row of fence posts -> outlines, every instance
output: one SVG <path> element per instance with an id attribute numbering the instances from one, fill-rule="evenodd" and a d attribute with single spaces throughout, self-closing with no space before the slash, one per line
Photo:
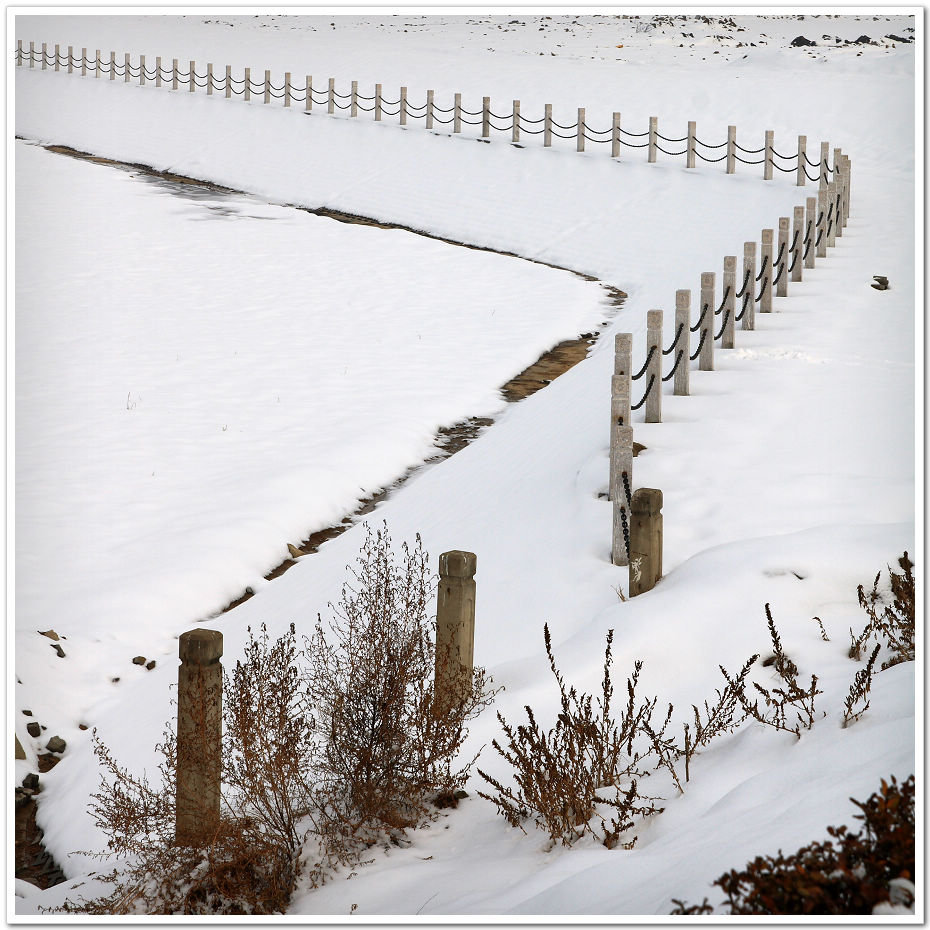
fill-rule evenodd
<path id="1" fill-rule="evenodd" d="M 649 590 L 662 576 L 662 494 L 657 489 L 641 488 L 633 491 L 633 442 L 632 413 L 644 407 L 644 423 L 662 422 L 662 383 L 674 379 L 673 394 L 690 394 L 690 363 L 697 361 L 699 371 L 713 371 L 715 341 L 724 349 L 735 348 L 735 323 L 740 322 L 743 330 L 755 329 L 755 304 L 761 313 L 773 312 L 772 298 L 788 296 L 788 282 L 801 282 L 804 268 L 815 268 L 816 258 L 824 258 L 847 223 L 850 206 L 851 162 L 838 147 L 834 151 L 833 180 L 821 184 L 816 197 L 808 197 L 804 206 L 795 206 L 792 217 L 779 218 L 776 241 L 775 229 L 762 229 L 757 273 L 757 241 L 744 242 L 742 282 L 737 288 L 737 256 L 726 256 L 723 261 L 722 300 L 717 304 L 715 271 L 700 274 L 700 314 L 696 324 L 691 324 L 691 289 L 676 290 L 674 335 L 670 345 L 663 348 L 663 310 L 654 309 L 647 312 L 645 360 L 638 372 L 633 371 L 632 353 L 633 337 L 630 333 L 616 334 L 614 371 L 611 379 L 609 496 L 613 506 L 611 558 L 614 565 L 630 567 L 630 596 Z M 633 381 L 646 381 L 643 397 L 635 405 L 630 401 Z M 671 372 L 662 376 L 662 358 L 671 354 Z M 691 353 L 691 335 L 698 339 L 697 349 Z M 718 330 L 715 318 L 723 316 Z"/>
<path id="2" fill-rule="evenodd" d="M 621 113 L 613 112 L 610 130 L 596 131 L 586 125 L 586 108 L 577 108 L 577 122 L 565 128 L 552 119 L 552 104 L 545 104 L 543 120 L 527 120 L 521 116 L 521 101 L 513 99 L 510 113 L 503 117 L 492 113 L 490 96 L 482 97 L 482 109 L 473 113 L 462 108 L 462 93 L 455 93 L 452 109 L 436 107 L 434 90 L 428 90 L 425 106 L 413 106 L 408 103 L 406 86 L 400 87 L 398 101 L 384 101 L 382 84 L 374 84 L 374 97 L 360 96 L 357 81 L 352 80 L 350 94 L 336 94 L 334 78 L 328 78 L 324 101 L 316 103 L 332 115 L 338 109 L 347 110 L 353 119 L 360 111 L 373 112 L 375 121 L 381 121 L 383 114 L 397 115 L 401 126 L 407 125 L 408 116 L 425 117 L 426 129 L 433 129 L 435 123 L 451 124 L 453 134 L 461 133 L 463 122 L 478 126 L 462 116 L 480 116 L 481 138 L 490 138 L 491 129 L 510 131 L 513 144 L 521 143 L 521 131 L 533 135 L 543 134 L 543 145 L 550 148 L 553 136 L 576 139 L 576 151 L 585 152 L 585 141 L 611 144 L 611 158 L 619 159 L 622 146 L 647 149 L 648 163 L 655 163 L 659 152 L 674 156 L 686 155 L 686 168 L 694 168 L 698 158 L 710 162 L 726 161 L 726 174 L 735 174 L 737 161 L 749 165 L 763 164 L 763 179 L 772 180 L 776 168 L 784 173 L 796 172 L 796 186 L 804 186 L 808 178 L 825 186 L 832 170 L 828 164 L 829 142 L 821 142 L 819 162 L 807 160 L 807 136 L 798 136 L 797 151 L 790 156 L 780 155 L 774 148 L 774 131 L 765 131 L 762 149 L 745 149 L 737 143 L 735 125 L 728 126 L 726 143 L 710 147 L 697 138 L 696 122 L 689 120 L 686 137 L 669 139 L 658 132 L 658 117 L 649 117 L 648 132 L 631 133 L 621 127 Z M 170 79 L 172 91 L 186 85 L 191 94 L 201 85 L 209 95 L 224 90 L 226 99 L 241 93 L 247 102 L 254 92 L 262 95 L 264 104 L 270 104 L 273 98 L 283 98 L 283 107 L 290 107 L 293 100 L 303 102 L 305 112 L 311 113 L 314 105 L 312 75 L 306 75 L 303 86 L 291 87 L 291 72 L 285 72 L 282 93 L 278 94 L 271 80 L 271 70 L 265 70 L 257 91 L 253 91 L 251 68 L 245 67 L 242 81 L 233 79 L 231 66 L 227 65 L 223 76 L 215 76 L 213 63 L 207 63 L 204 84 L 197 84 L 196 61 L 190 60 L 186 76 L 179 69 L 179 60 L 174 57 L 170 71 L 162 68 L 162 57 L 157 56 L 153 72 L 147 72 L 145 55 L 140 55 L 137 69 L 140 86 L 152 81 L 157 88 Z M 26 56 L 32 69 L 38 56 L 45 71 L 51 58 L 55 72 L 60 70 L 62 59 L 58 43 L 50 56 L 46 43 L 41 44 L 41 53 L 36 53 L 34 41 L 30 41 L 28 53 L 23 51 L 22 40 L 17 40 L 16 62 L 20 68 Z M 84 46 L 79 62 L 81 76 L 86 76 L 89 68 L 97 79 L 105 72 L 113 82 L 117 75 L 117 55 L 112 50 L 106 64 L 98 48 L 93 59 L 89 59 Z M 682 152 L 669 152 L 661 147 L 659 140 L 687 144 Z M 123 81 L 128 84 L 132 78 L 130 53 L 124 53 Z M 725 154 L 714 158 L 705 157 L 698 150 L 698 145 L 711 149 L 726 148 Z M 67 73 L 73 73 L 75 66 L 74 47 L 69 45 L 66 58 Z M 797 160 L 797 168 L 784 168 L 776 162 L 776 156 L 785 160 Z M 497 127 L 492 119 L 511 119 L 510 126 Z M 762 154 L 756 161 L 740 158 L 739 151 L 749 155 Z M 542 124 L 542 129 L 521 128 L 521 123 Z M 622 138 L 623 134 L 647 140 L 634 143 Z M 557 128 L 575 129 L 573 136 L 562 135 Z M 807 164 L 820 170 L 813 178 L 807 173 Z M 452 113 L 450 119 L 444 119 L 436 113 Z M 361 100 L 374 102 L 370 108 L 362 105 Z M 591 132 L 610 138 L 592 138 Z M 243 90 L 235 90 L 235 84 L 243 84 Z M 341 105 L 336 98 L 349 100 Z"/>
<path id="3" fill-rule="evenodd" d="M 179 637 L 179 657 L 177 705 L 177 760 L 175 840 L 180 845 L 201 845 L 212 840 L 219 822 L 221 798 L 222 748 L 223 635 L 221 631 L 198 628 L 184 633 Z M 471 680 L 473 666 L 476 588 L 476 555 L 470 552 L 454 550 L 440 555 L 437 606 L 436 656 L 434 687 L 434 714 L 444 715 Z"/>

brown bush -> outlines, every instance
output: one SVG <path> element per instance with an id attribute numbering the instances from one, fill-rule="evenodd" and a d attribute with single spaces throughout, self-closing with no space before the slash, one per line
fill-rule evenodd
<path id="1" fill-rule="evenodd" d="M 914 661 L 915 655 L 914 643 L 916 607 L 915 582 L 913 571 L 914 564 L 906 552 L 897 560 L 902 572 L 897 574 L 888 566 L 891 603 L 887 603 L 887 595 L 879 589 L 881 571 L 876 575 L 871 589 L 867 594 L 861 584 L 857 590 L 860 605 L 870 618 L 858 638 L 850 628 L 851 644 L 849 655 L 858 661 L 862 658 L 863 648 L 872 638 L 890 653 L 890 657 L 880 665 L 882 670 L 904 661 Z"/>

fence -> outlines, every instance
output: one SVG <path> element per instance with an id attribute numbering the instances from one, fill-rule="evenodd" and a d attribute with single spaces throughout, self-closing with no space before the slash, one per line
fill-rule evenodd
<path id="1" fill-rule="evenodd" d="M 178 91 L 186 87 L 189 94 L 203 89 L 209 97 L 221 91 L 227 99 L 238 97 L 250 102 L 252 95 L 261 96 L 264 105 L 279 99 L 286 108 L 299 103 L 307 114 L 323 106 L 328 116 L 340 111 L 355 119 L 361 113 L 372 113 L 375 121 L 397 116 L 401 126 L 408 126 L 408 120 L 424 120 L 426 130 L 451 125 L 453 134 L 462 133 L 462 126 L 480 127 L 480 138 L 490 140 L 491 132 L 508 133 L 513 144 L 521 145 L 524 136 L 542 136 L 543 147 L 551 147 L 553 139 L 574 140 L 576 151 L 584 153 L 587 143 L 610 146 L 610 157 L 620 160 L 622 149 L 646 149 L 649 164 L 657 162 L 658 152 L 670 157 L 686 157 L 686 168 L 695 168 L 698 160 L 709 163 L 725 163 L 726 174 L 735 174 L 737 163 L 763 166 L 763 179 L 772 180 L 775 170 L 795 175 L 797 187 L 809 180 L 825 187 L 834 171 L 828 164 L 829 143 L 821 143 L 819 161 L 811 161 L 806 154 L 807 136 L 797 136 L 797 151 L 784 155 L 775 148 L 773 131 L 766 131 L 761 148 L 746 148 L 737 142 L 736 126 L 728 126 L 727 140 L 715 145 L 698 139 L 695 121 L 689 121 L 685 136 L 671 138 L 658 132 L 658 117 L 650 117 L 647 131 L 633 132 L 621 126 L 621 112 L 612 112 L 609 128 L 595 129 L 587 123 L 585 108 L 579 108 L 574 122 L 561 124 L 552 117 L 552 104 L 545 104 L 541 118 L 531 120 L 522 114 L 520 100 L 513 100 L 508 113 L 498 114 L 492 110 L 490 97 L 484 95 L 480 109 L 464 109 L 460 92 L 454 94 L 448 108 L 437 105 L 434 90 L 427 90 L 425 103 L 414 105 L 408 99 L 406 86 L 400 86 L 396 100 L 385 99 L 382 84 L 375 84 L 371 95 L 360 94 L 357 81 L 352 81 L 348 93 L 337 92 L 334 78 L 328 78 L 323 91 L 314 86 L 312 75 L 305 75 L 303 83 L 292 83 L 292 73 L 286 72 L 280 85 L 272 83 L 270 70 L 265 70 L 261 80 L 253 81 L 250 68 L 244 68 L 242 78 L 233 78 L 229 64 L 219 76 L 210 62 L 200 74 L 193 59 L 181 71 L 176 57 L 168 68 L 162 66 L 162 56 L 156 57 L 154 67 L 147 67 L 144 54 L 134 66 L 128 52 L 119 65 L 114 50 L 103 60 L 99 48 L 90 59 L 84 47 L 77 58 L 71 45 L 64 56 L 58 43 L 52 53 L 45 42 L 38 51 L 31 40 L 27 51 L 17 39 L 16 64 L 21 68 L 25 59 L 31 68 L 62 70 L 86 76 L 90 70 L 97 80 L 106 75 L 111 82 L 120 76 L 125 84 L 134 81 Z M 680 151 L 671 151 L 661 145 L 685 145 Z"/>
<path id="2" fill-rule="evenodd" d="M 697 361 L 699 370 L 713 371 L 715 343 L 722 348 L 735 348 L 736 322 L 745 330 L 754 330 L 756 305 L 760 313 L 772 313 L 774 297 L 788 297 L 788 282 L 802 282 L 804 268 L 814 268 L 817 259 L 825 256 L 848 222 L 850 202 L 850 161 L 838 147 L 833 154 L 832 180 L 820 186 L 816 197 L 807 197 L 805 206 L 795 206 L 792 217 L 779 217 L 776 252 L 775 229 L 762 229 L 760 242 L 744 242 L 742 280 L 737 289 L 737 255 L 723 258 L 722 295 L 718 305 L 716 297 L 716 272 L 703 272 L 700 283 L 700 312 L 696 323 L 691 323 L 691 290 L 676 290 L 674 334 L 668 347 L 663 346 L 663 310 L 648 310 L 644 361 L 638 371 L 633 372 L 632 334 L 623 333 L 615 335 L 615 362 L 611 385 L 610 460 L 609 495 L 613 506 L 612 563 L 630 567 L 630 594 L 650 589 L 661 575 L 661 493 L 652 489 L 633 490 L 633 442 L 632 413 L 644 407 L 644 422 L 661 422 L 661 384 L 674 379 L 674 395 L 689 395 L 690 364 Z M 636 381 L 645 381 L 642 397 L 635 403 L 631 403 L 631 388 Z M 647 542 L 637 542 L 634 526 L 642 525 L 641 538 Z M 671 355 L 667 374 L 662 374 L 663 359 Z M 692 335 L 697 339 L 697 348 L 691 352 Z M 756 271 L 757 244 L 761 263 Z M 649 495 L 637 500 L 642 491 Z"/>

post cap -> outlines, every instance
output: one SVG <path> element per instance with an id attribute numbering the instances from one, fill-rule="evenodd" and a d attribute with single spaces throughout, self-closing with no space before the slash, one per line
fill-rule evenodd
<path id="1" fill-rule="evenodd" d="M 737 256 L 724 256 L 724 269 L 727 271 L 735 271 L 737 263 Z"/>
<path id="2" fill-rule="evenodd" d="M 762 229 L 762 244 L 770 244 L 773 242 L 774 230 L 772 229 Z"/>
<path id="3" fill-rule="evenodd" d="M 787 230 L 790 224 L 790 217 L 780 217 L 779 220 L 779 230 Z"/>
<path id="4" fill-rule="evenodd" d="M 440 575 L 462 578 L 470 578 L 474 576 L 476 571 L 476 554 L 460 550 L 453 550 L 441 554 L 439 560 L 439 567 Z"/>
<path id="5" fill-rule="evenodd" d="M 661 489 L 645 488 L 639 488 L 631 495 L 631 510 L 633 514 L 640 515 L 654 515 L 660 513 L 663 505 L 663 495 Z"/>
<path id="6" fill-rule="evenodd" d="M 663 320 L 663 311 L 660 309 L 652 309 L 647 311 L 647 328 L 662 328 Z"/>
<path id="7" fill-rule="evenodd" d="M 714 285 L 716 276 L 715 272 L 702 272 L 701 275 L 701 287 L 711 287 Z"/>
<path id="8" fill-rule="evenodd" d="M 690 303 L 691 293 L 690 289 L 680 289 L 676 291 L 676 308 L 690 308 Z"/>
<path id="9" fill-rule="evenodd" d="M 217 662 L 223 654 L 223 635 L 221 631 L 198 628 L 181 634 L 179 638 L 179 657 L 182 662 L 204 666 Z"/>
<path id="10" fill-rule="evenodd" d="M 754 240 L 753 242 L 744 242 L 744 256 L 752 255 L 754 256 L 756 252 L 757 244 Z"/>

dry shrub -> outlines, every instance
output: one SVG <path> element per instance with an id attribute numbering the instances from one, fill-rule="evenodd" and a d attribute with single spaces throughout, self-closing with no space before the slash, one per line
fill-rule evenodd
<path id="1" fill-rule="evenodd" d="M 863 812 L 854 816 L 863 822 L 862 830 L 851 834 L 845 826 L 828 827 L 829 840 L 809 844 L 790 855 L 758 856 L 741 871 L 731 870 L 712 883 L 728 895 L 724 904 L 730 915 L 832 915 L 871 914 L 890 900 L 901 900 L 910 891 L 912 905 L 915 870 L 915 779 L 912 775 L 899 786 L 893 776 L 864 802 L 849 799 Z M 674 914 L 706 914 L 714 912 L 706 899 L 701 905 L 689 906 L 676 898 Z"/>
<path id="2" fill-rule="evenodd" d="M 456 679 L 460 686 L 443 713 L 438 713 L 435 674 L 455 659 L 436 649 L 436 621 L 427 611 L 435 586 L 419 536 L 413 549 L 404 544 L 402 560 L 396 564 L 386 525 L 373 535 L 370 528 L 355 568 L 350 568 L 354 582 L 344 584 L 339 604 L 330 606 L 334 618 L 325 626 L 320 616 L 313 635 L 306 642 L 308 698 L 318 716 L 321 750 L 315 766 L 314 815 L 330 861 L 351 862 L 359 850 L 384 838 L 399 844 L 406 829 L 416 827 L 432 817 L 438 804 L 448 806 L 466 781 L 473 760 L 456 769 L 452 766 L 467 735 L 466 723 L 494 700 L 490 679 L 480 666 Z"/>
<path id="3" fill-rule="evenodd" d="M 851 644 L 849 655 L 858 661 L 862 659 L 863 649 L 872 638 L 890 653 L 890 658 L 882 663 L 881 670 L 906 661 L 915 661 L 915 647 L 914 643 L 916 607 L 915 582 L 913 571 L 914 564 L 906 552 L 897 560 L 902 572 L 897 574 L 888 566 L 891 603 L 887 603 L 887 594 L 878 590 L 881 572 L 877 573 L 870 591 L 866 593 L 862 584 L 857 590 L 860 605 L 870 618 L 858 638 L 850 628 Z"/>
<path id="4" fill-rule="evenodd" d="M 620 837 L 634 826 L 638 818 L 662 812 L 654 803 L 657 799 L 640 795 L 637 782 L 651 773 L 643 764 L 651 757 L 663 766 L 668 755 L 664 735 L 672 710 L 670 705 L 664 724 L 656 730 L 651 724 L 657 698 L 639 702 L 635 694 L 642 663 L 637 661 L 627 683 L 627 701 L 618 719 L 613 715 L 612 702 L 614 690 L 611 677 L 613 629 L 608 631 L 601 691 L 595 707 L 592 696 L 567 687 L 553 656 L 548 625 L 544 627 L 545 646 L 551 670 L 560 690 L 561 709 L 554 727 L 546 732 L 538 723 L 530 705 L 525 707 L 529 724 L 512 727 L 498 711 L 497 715 L 507 739 L 506 749 L 495 739 L 491 745 L 513 766 L 516 791 L 478 769 L 479 774 L 495 789 L 496 794 L 477 793 L 491 801 L 511 825 L 523 829 L 523 821 L 532 816 L 537 825 L 548 832 L 551 842 L 569 845 L 588 833 L 611 849 L 620 844 Z M 633 848 L 635 837 L 623 843 L 624 848 Z"/>

